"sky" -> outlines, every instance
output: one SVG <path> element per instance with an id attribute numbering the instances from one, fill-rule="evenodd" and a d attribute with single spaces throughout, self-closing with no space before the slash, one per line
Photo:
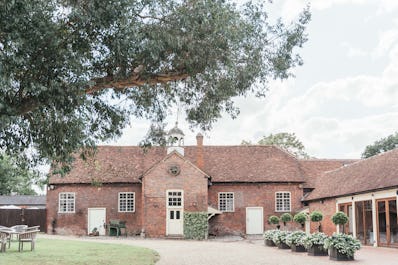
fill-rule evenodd
<path id="1" fill-rule="evenodd" d="M 398 0 L 315 0 L 310 2 L 312 18 L 307 30 L 309 40 L 299 52 L 304 61 L 304 65 L 293 70 L 295 78 L 270 83 L 267 97 L 259 99 L 253 96 L 235 99 L 235 103 L 240 109 L 240 115 L 235 120 L 225 114 L 215 123 L 211 131 L 204 132 L 204 145 L 239 145 L 242 140 L 258 141 L 262 136 L 282 132 L 294 133 L 303 143 L 309 155 L 318 158 L 359 158 L 366 146 L 379 139 L 398 131 Z M 149 121 L 132 119 L 130 126 L 125 129 L 121 138 L 105 143 L 111 145 L 137 145 L 144 137 L 149 127 Z M 280 16 L 286 21 L 293 20 L 309 1 L 298 0 L 277 0 L 270 9 L 272 16 Z M 185 132 L 185 145 L 196 145 L 195 137 L 199 130 L 190 130 L 181 113 L 178 126 Z M 168 120 L 169 128 L 173 127 L 177 116 L 175 110 Z"/>

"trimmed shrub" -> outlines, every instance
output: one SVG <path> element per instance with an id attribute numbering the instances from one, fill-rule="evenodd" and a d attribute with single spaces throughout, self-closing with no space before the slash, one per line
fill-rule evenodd
<path id="1" fill-rule="evenodd" d="M 208 215 L 207 212 L 184 212 L 184 237 L 187 239 L 192 239 L 199 240 L 206 239 L 208 234 L 208 218 L 207 220 Z"/>
<path id="2" fill-rule="evenodd" d="M 274 215 L 273 215 L 268 218 L 268 222 L 271 224 L 278 225 L 280 220 L 279 217 L 278 217 Z"/>
<path id="3" fill-rule="evenodd" d="M 284 224 L 285 226 L 287 221 L 288 222 L 292 221 L 292 219 L 293 219 L 291 214 L 289 213 L 285 213 L 281 215 L 280 219 Z"/>
<path id="4" fill-rule="evenodd" d="M 347 215 L 343 212 L 340 211 L 336 213 L 332 216 L 332 222 L 336 225 L 343 225 L 347 223 L 349 219 Z"/>
<path id="5" fill-rule="evenodd" d="M 307 215 L 303 213 L 297 213 L 295 216 L 294 214 L 293 221 L 302 225 L 305 224 L 305 223 L 307 219 Z"/>
<path id="6" fill-rule="evenodd" d="M 310 220 L 313 222 L 319 222 L 323 220 L 323 214 L 321 212 L 317 211 L 313 211 L 310 215 Z"/>

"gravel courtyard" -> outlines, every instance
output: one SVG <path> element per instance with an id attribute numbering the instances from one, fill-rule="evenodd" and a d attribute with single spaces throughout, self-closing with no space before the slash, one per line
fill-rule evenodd
<path id="1" fill-rule="evenodd" d="M 280 250 L 276 248 L 265 247 L 262 240 L 257 239 L 245 240 L 217 241 L 219 240 L 199 241 L 171 240 L 155 239 L 118 238 L 102 237 L 96 238 L 82 237 L 84 238 L 42 235 L 40 237 L 52 238 L 69 240 L 92 241 L 108 243 L 115 243 L 146 247 L 156 250 L 160 255 L 160 259 L 156 265 L 268 265 L 287 264 L 291 265 L 295 264 L 300 265 L 317 264 L 365 264 L 369 265 L 373 264 L 394 265 L 398 264 L 398 249 L 364 247 L 356 253 L 354 262 L 340 262 L 330 261 L 328 257 L 315 257 L 309 256 L 305 253 L 293 253 L 289 250 Z"/>

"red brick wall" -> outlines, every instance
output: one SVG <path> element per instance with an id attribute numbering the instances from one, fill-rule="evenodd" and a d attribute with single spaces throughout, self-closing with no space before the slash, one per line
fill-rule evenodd
<path id="1" fill-rule="evenodd" d="M 275 212 L 275 192 L 282 191 L 286 191 L 291 192 L 291 213 L 293 216 L 295 212 L 302 207 L 300 201 L 303 194 L 302 189 L 298 188 L 298 184 L 220 184 L 214 183 L 209 189 L 209 204 L 218 210 L 218 192 L 234 192 L 235 212 L 225 212 L 210 219 L 209 224 L 209 230 L 210 234 L 222 235 L 229 234 L 246 234 L 246 207 L 263 207 L 264 219 L 264 230 L 274 228 L 274 226 L 269 225 L 267 221 L 269 216 L 274 215 L 280 216 L 283 213 Z M 295 223 L 289 223 L 286 229 L 293 230 L 300 228 Z M 280 225 L 283 229 L 283 224 Z"/>
<path id="2" fill-rule="evenodd" d="M 199 211 L 207 211 L 208 195 L 208 180 L 201 171 L 177 155 L 172 155 L 162 162 L 155 166 L 148 174 L 144 176 L 143 180 L 144 194 L 143 192 L 144 213 L 143 220 L 146 236 L 151 237 L 162 237 L 166 235 L 166 191 L 172 189 L 178 189 L 183 190 L 184 207 L 184 211 L 194 212 Z M 171 165 L 178 165 L 180 168 L 180 174 L 176 176 L 171 175 L 168 170 Z"/>
<path id="3" fill-rule="evenodd" d="M 49 234 L 53 232 L 52 221 L 56 219 L 56 227 L 55 229 L 57 234 L 64 234 L 87 235 L 88 208 L 106 208 L 106 224 L 111 219 L 116 219 L 125 220 L 129 234 L 139 233 L 141 229 L 141 215 L 142 211 L 141 206 L 141 184 L 104 184 L 99 187 L 85 184 L 75 185 L 57 185 L 55 189 L 47 191 L 47 230 Z M 135 212 L 129 213 L 118 213 L 118 192 L 135 192 Z M 75 192 L 75 213 L 58 213 L 58 200 L 60 192 Z"/>
<path id="4" fill-rule="evenodd" d="M 320 211 L 323 215 L 323 219 L 321 223 L 321 228 L 322 232 L 327 233 L 325 234 L 332 235 L 335 231 L 336 233 L 336 226 L 332 223 L 331 218 L 336 211 L 336 204 L 335 199 L 326 199 L 328 200 L 310 202 L 309 205 L 310 213 L 313 211 Z M 318 230 L 318 222 L 311 222 L 311 233 L 319 231 Z"/>

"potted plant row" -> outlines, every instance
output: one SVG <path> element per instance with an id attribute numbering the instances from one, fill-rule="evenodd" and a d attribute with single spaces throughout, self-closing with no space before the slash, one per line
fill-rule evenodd
<path id="1" fill-rule="evenodd" d="M 304 245 L 304 243 L 303 239 L 307 236 L 305 232 L 301 231 L 297 231 L 290 233 L 286 238 L 286 244 L 290 246 L 291 250 L 294 252 L 305 252 L 307 251 Z"/>
<path id="2" fill-rule="evenodd" d="M 289 234 L 291 232 L 278 230 L 274 232 L 273 237 L 273 241 L 278 248 L 281 249 L 290 249 L 290 246 L 286 244 L 286 238 Z"/>
<path id="3" fill-rule="evenodd" d="M 302 231 L 298 231 L 292 232 L 276 230 L 269 230 L 264 233 L 264 238 L 266 246 L 277 246 L 281 249 L 290 249 L 296 252 L 303 252 L 308 251 L 308 255 L 319 256 L 327 256 L 329 251 L 330 260 L 342 261 L 353 260 L 355 251 L 360 249 L 361 246 L 360 241 L 347 234 L 341 233 L 335 233 L 329 237 L 325 233 L 318 232 L 308 235 Z M 339 212 L 332 216 L 333 223 L 338 226 L 343 226 L 343 232 L 344 230 L 344 226 L 348 221 L 348 217 L 343 212 Z M 323 219 L 323 215 L 319 212 L 313 212 L 310 216 L 311 221 L 316 222 L 320 222 Z M 300 216 L 296 215 L 293 220 L 298 223 L 305 223 L 307 217 L 305 214 Z M 275 216 L 277 218 L 272 218 L 270 216 L 269 222 L 275 224 L 279 222 L 279 218 Z M 286 215 L 282 218 L 283 214 L 280 219 L 285 224 L 290 218 Z M 319 231 L 321 227 L 319 223 L 318 229 Z M 273 219 L 274 223 L 270 220 Z"/>

